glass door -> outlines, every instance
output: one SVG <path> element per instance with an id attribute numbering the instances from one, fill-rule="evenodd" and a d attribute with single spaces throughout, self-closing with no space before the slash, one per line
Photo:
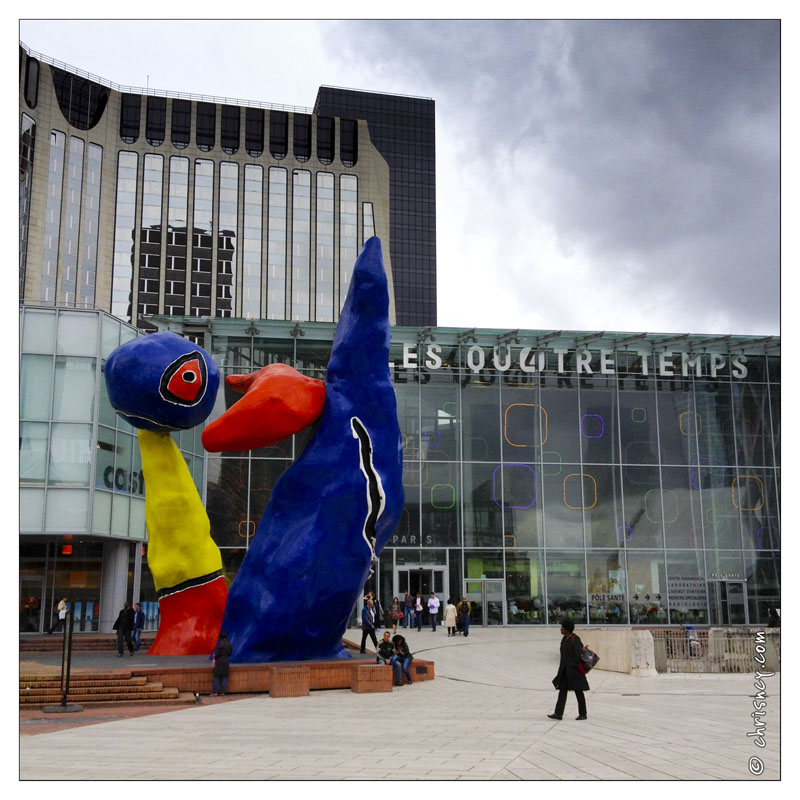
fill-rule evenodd
<path id="1" fill-rule="evenodd" d="M 20 633 L 42 633 L 44 621 L 42 615 L 42 601 L 44 593 L 44 578 L 40 576 L 28 576 L 20 578 L 20 618 L 19 629 Z"/>
<path id="2" fill-rule="evenodd" d="M 738 581 L 714 581 L 709 583 L 709 595 L 711 606 L 711 626 L 747 625 L 749 621 L 748 615 L 746 583 Z"/>
<path id="3" fill-rule="evenodd" d="M 446 567 L 438 567 L 405 565 L 395 570 L 394 583 L 394 594 L 386 600 L 391 604 L 392 597 L 397 596 L 402 608 L 404 603 L 404 594 L 407 590 L 414 597 L 418 592 L 421 596 L 423 608 L 423 624 L 429 624 L 427 605 L 427 601 L 432 591 L 440 601 L 440 606 L 438 619 L 442 619 L 444 610 L 448 597 L 448 585 Z"/>
<path id="4" fill-rule="evenodd" d="M 464 583 L 466 597 L 471 606 L 470 625 L 490 626 L 506 624 L 504 615 L 505 603 L 504 597 L 505 593 L 505 580 L 481 579 L 471 580 L 467 579 Z"/>
<path id="5" fill-rule="evenodd" d="M 747 606 L 746 597 L 746 584 L 743 582 L 728 582 L 725 584 L 727 597 L 728 615 L 728 625 L 744 625 L 748 624 Z"/>

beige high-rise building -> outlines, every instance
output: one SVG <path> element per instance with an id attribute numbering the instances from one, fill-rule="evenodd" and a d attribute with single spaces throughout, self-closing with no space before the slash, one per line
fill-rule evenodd
<path id="1" fill-rule="evenodd" d="M 433 100 L 322 87 L 314 109 L 123 87 L 20 47 L 20 301 L 27 304 L 102 309 L 141 328 L 150 329 L 147 318 L 154 314 L 336 322 L 345 297 L 353 264 L 366 238 L 380 236 L 390 280 L 391 320 L 406 324 L 435 324 L 435 189 Z M 386 127 L 385 111 L 389 106 L 406 119 Z M 419 227 L 422 246 L 409 242 L 408 225 Z M 330 109 L 344 103 L 351 117 L 334 116 Z M 419 225 L 419 206 L 424 209 L 426 225 Z M 397 248 L 393 244 L 393 229 L 399 230 Z M 404 301 L 394 300 L 398 284 Z M 408 177 L 412 160 L 416 177 Z"/>

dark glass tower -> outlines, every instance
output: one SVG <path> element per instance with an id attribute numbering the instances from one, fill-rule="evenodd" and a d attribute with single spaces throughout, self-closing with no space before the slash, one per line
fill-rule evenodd
<path id="1" fill-rule="evenodd" d="M 390 169 L 390 217 L 391 253 L 397 325 L 437 325 L 436 284 L 436 200 L 435 177 L 435 102 L 429 99 L 360 91 L 323 86 L 319 89 L 314 110 L 314 114 L 367 121 L 372 142 L 386 160 Z"/>

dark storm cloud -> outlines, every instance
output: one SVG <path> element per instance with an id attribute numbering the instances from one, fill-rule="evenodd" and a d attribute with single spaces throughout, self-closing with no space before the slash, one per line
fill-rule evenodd
<path id="1" fill-rule="evenodd" d="M 373 75 L 407 79 L 410 93 L 427 94 L 436 99 L 438 126 L 454 134 L 465 169 L 489 171 L 511 160 L 521 181 L 531 181 L 525 212 L 553 228 L 564 251 L 580 250 L 593 263 L 599 281 L 625 280 L 626 291 L 635 290 L 644 306 L 665 310 L 649 327 L 702 331 L 727 325 L 725 332 L 773 333 L 778 331 L 779 275 L 779 86 L 780 33 L 777 21 L 539 21 L 346 22 L 337 24 L 329 53 L 352 64 L 369 63 Z M 534 282 L 539 263 L 516 260 L 517 277 Z"/>

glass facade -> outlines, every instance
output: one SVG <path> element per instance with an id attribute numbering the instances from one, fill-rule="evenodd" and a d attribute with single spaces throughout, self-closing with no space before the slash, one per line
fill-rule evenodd
<path id="1" fill-rule="evenodd" d="M 21 118 L 20 135 L 19 219 L 19 239 L 20 297 L 24 296 L 25 288 L 29 222 L 30 224 L 30 211 L 31 193 L 33 178 L 33 166 L 35 147 L 35 139 L 36 125 L 33 119 L 26 114 L 22 114 Z"/>
<path id="2" fill-rule="evenodd" d="M 263 184 L 263 167 L 249 164 L 244 166 L 244 180 L 242 256 L 243 266 L 242 316 L 247 319 L 258 319 L 261 315 L 262 304 L 261 300 L 262 278 Z"/>
<path id="3" fill-rule="evenodd" d="M 216 301 L 216 316 L 221 317 L 238 316 L 235 294 L 237 273 L 238 235 L 239 172 L 238 165 L 224 161 L 220 166 L 219 209 L 219 230 L 217 240 Z"/>
<path id="4" fill-rule="evenodd" d="M 311 173 L 306 170 L 294 170 L 292 192 L 292 236 L 291 251 L 292 255 L 291 320 L 308 320 L 310 313 L 310 265 L 311 219 Z"/>
<path id="5" fill-rule="evenodd" d="M 132 289 L 135 240 L 136 196 L 138 169 L 138 154 L 131 152 L 121 151 L 118 156 L 116 188 L 116 197 L 112 283 L 111 314 L 129 323 L 132 319 Z"/>
<path id="6" fill-rule="evenodd" d="M 61 257 L 62 273 L 58 297 L 59 304 L 75 306 L 76 296 L 81 205 L 85 143 L 82 139 L 70 136 L 65 201 L 65 208 L 63 242 L 63 252 Z"/>
<path id="7" fill-rule="evenodd" d="M 76 616 L 76 631 L 98 631 L 105 583 L 113 578 L 113 569 L 104 577 L 103 565 L 120 547 L 131 553 L 132 565 L 126 587 L 117 587 L 129 600 L 134 590 L 150 616 L 151 628 L 157 624 L 156 592 L 146 566 L 145 485 L 136 432 L 110 405 L 103 377 L 104 361 L 114 349 L 142 333 L 102 311 L 26 307 L 20 309 L 19 480 L 20 586 L 20 632 L 41 632 L 51 625 L 50 611 L 60 597 L 68 596 Z M 174 434 L 199 491 L 203 490 L 204 457 L 200 438 L 201 428 Z"/>
<path id="8" fill-rule="evenodd" d="M 541 346 L 539 331 L 517 332 L 514 342 L 498 345 L 499 331 L 472 331 L 466 343 L 457 330 L 394 328 L 390 357 L 403 444 L 405 507 L 395 533 L 383 551 L 371 585 L 386 602 L 410 586 L 439 585 L 444 599 L 466 593 L 477 608 L 475 622 L 489 624 L 557 624 L 566 614 L 581 623 L 650 625 L 766 623 L 768 606 L 779 605 L 780 551 L 779 474 L 779 340 L 772 340 L 773 355 L 741 336 L 723 353 L 710 352 L 699 336 L 667 359 L 659 351 L 659 337 L 638 337 L 636 352 L 616 343 L 630 337 L 610 334 L 588 347 L 575 346 L 583 334 L 562 333 L 559 340 Z M 307 431 L 275 446 L 250 453 L 208 456 L 208 513 L 230 578 L 241 561 L 276 482 L 305 444 Z M 259 323 L 259 335 L 247 335 L 242 321 L 232 320 L 224 331 L 217 323 L 204 341 L 225 374 L 255 370 L 268 363 L 288 363 L 307 374 L 323 378 L 335 326 L 305 322 L 301 336 L 291 338 L 289 323 Z M 744 592 L 746 611 L 737 619 L 723 601 L 726 592 Z M 221 389 L 212 420 L 239 397 Z"/>
<path id="9" fill-rule="evenodd" d="M 78 306 L 85 308 L 93 308 L 95 304 L 95 292 L 97 271 L 99 216 L 103 151 L 99 145 L 89 143 L 88 148 L 87 165 L 83 207 L 81 276 L 78 291 Z"/>
<path id="10" fill-rule="evenodd" d="M 287 213 L 287 173 L 284 168 L 270 167 L 269 172 L 268 225 L 268 268 L 267 291 L 267 319 L 285 319 L 286 279 Z"/>
<path id="11" fill-rule="evenodd" d="M 334 283 L 334 179 L 333 173 L 317 172 L 316 177 L 316 245 L 315 307 L 315 319 L 319 321 L 333 321 Z"/>
<path id="12" fill-rule="evenodd" d="M 148 315 L 157 313 L 161 278 L 162 209 L 164 161 L 163 156 L 150 154 L 146 154 L 144 158 L 142 209 L 140 227 L 138 298 L 138 315 Z"/>
<path id="13" fill-rule="evenodd" d="M 195 316 L 210 316 L 211 310 L 213 223 L 214 162 L 209 160 L 196 160 L 194 164 L 193 207 L 193 222 L 191 246 L 191 280 L 190 313 Z"/>
<path id="14" fill-rule="evenodd" d="M 384 602 L 408 589 L 435 591 L 444 599 L 465 594 L 473 602 L 474 624 L 532 625 L 557 623 L 566 615 L 584 624 L 678 625 L 765 624 L 769 607 L 780 605 L 780 343 L 733 336 L 723 352 L 715 353 L 701 337 L 693 337 L 666 364 L 657 336 L 637 336 L 637 351 L 627 350 L 625 335 L 606 334 L 594 344 L 580 346 L 581 334 L 565 332 L 543 345 L 541 333 L 393 328 L 390 358 L 403 446 L 405 505 L 396 530 L 382 552 L 370 585 Z M 135 431 L 110 408 L 102 377 L 103 361 L 114 348 L 140 332 L 114 318 L 94 311 L 26 307 L 21 310 L 20 393 L 20 533 L 23 552 L 44 546 L 51 571 L 62 557 L 61 545 L 113 542 L 144 543 L 144 482 Z M 233 580 L 279 477 L 303 450 L 312 430 L 249 453 L 204 454 L 198 429 L 174 434 L 206 506 L 228 579 Z M 179 334 L 186 325 L 227 375 L 252 371 L 270 363 L 286 363 L 311 376 L 323 378 L 336 326 L 332 323 L 260 321 L 256 332 L 246 319 L 214 320 L 213 328 L 188 316 L 170 318 L 168 325 Z M 144 551 L 135 568 L 142 602 L 155 602 Z M 222 383 L 210 422 L 240 397 Z M 33 597 L 37 577 L 26 576 L 25 597 Z"/>
<path id="15" fill-rule="evenodd" d="M 50 138 L 47 192 L 42 264 L 41 290 L 39 300 L 43 303 L 54 303 L 56 295 L 56 284 L 58 273 L 61 219 L 62 192 L 66 137 L 61 131 L 51 130 Z"/>
<path id="16" fill-rule="evenodd" d="M 169 188 L 164 301 L 164 311 L 168 314 L 185 314 L 185 303 L 187 272 L 188 195 L 189 159 L 172 156 L 169 161 Z"/>
<path id="17" fill-rule="evenodd" d="M 340 179 L 339 206 L 339 258 L 340 266 L 339 289 L 339 310 L 343 307 L 346 297 L 352 273 L 352 268 L 358 255 L 357 224 L 358 194 L 358 180 L 356 176 L 342 175 Z"/>
<path id="18" fill-rule="evenodd" d="M 369 128 L 369 139 L 387 161 L 390 169 L 390 193 L 391 223 L 390 248 L 397 321 L 399 325 L 436 325 L 436 192 L 435 169 L 435 103 L 431 99 L 393 95 L 323 86 L 319 89 L 313 113 L 340 118 L 340 153 L 343 164 L 356 163 L 361 155 L 351 146 L 357 143 L 355 120 L 366 120 Z M 332 141 L 328 146 L 331 151 L 334 146 Z"/>

